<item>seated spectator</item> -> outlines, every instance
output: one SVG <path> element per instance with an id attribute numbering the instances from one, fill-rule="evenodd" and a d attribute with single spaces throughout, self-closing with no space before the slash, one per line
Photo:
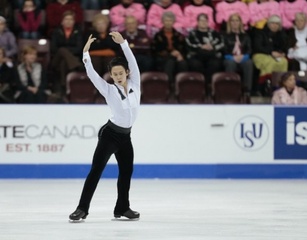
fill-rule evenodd
<path id="1" fill-rule="evenodd" d="M 256 0 L 258 1 L 251 2 L 248 6 L 250 14 L 250 25 L 255 28 L 258 29 L 263 29 L 263 28 L 267 22 L 268 18 L 273 15 L 276 15 L 281 17 L 281 15 L 278 2 L 273 0 Z"/>
<path id="2" fill-rule="evenodd" d="M 243 23 L 239 14 L 231 15 L 227 24 L 227 31 L 224 35 L 224 42 L 225 46 L 224 51 L 224 66 L 226 72 L 242 72 L 242 78 L 244 85 L 245 89 L 247 93 L 251 93 L 253 81 L 253 63 L 251 59 L 252 49 L 250 36 L 244 31 Z"/>
<path id="3" fill-rule="evenodd" d="M 51 66 L 54 71 L 58 74 L 58 81 L 54 83 L 55 91 L 59 94 L 65 94 L 66 80 L 66 76 L 69 71 L 80 70 L 83 66 L 81 59 L 83 44 L 82 34 L 81 30 L 75 23 L 75 13 L 71 11 L 65 11 L 62 17 L 62 22 L 60 26 L 54 30 L 52 36 L 50 46 L 51 44 Z"/>
<path id="4" fill-rule="evenodd" d="M 92 43 L 90 51 L 90 55 L 92 60 L 92 63 L 95 69 L 101 77 L 102 75 L 108 71 L 107 66 L 110 60 L 116 55 L 121 53 L 120 46 L 114 42 L 109 34 L 110 26 L 110 21 L 108 15 L 98 14 L 94 16 L 92 23 L 94 29 L 88 33 L 86 40 L 91 33 L 96 40 Z"/>
<path id="5" fill-rule="evenodd" d="M 267 79 L 271 79 L 271 75 L 273 71 L 288 71 L 288 62 L 286 58 L 287 48 L 287 36 L 284 30 L 283 31 L 281 20 L 279 16 L 273 15 L 268 20 L 266 25 L 263 29 L 255 31 L 253 42 L 253 50 L 254 54 L 252 58 L 256 68 L 260 70 L 260 74 L 258 82 L 260 85 L 264 84 Z"/>
<path id="6" fill-rule="evenodd" d="M 280 82 L 280 88 L 274 91 L 273 94 L 272 101 L 271 99 L 272 104 L 279 105 L 307 105 L 307 91 L 303 88 L 297 86 L 296 83 L 295 77 L 293 73 L 288 72 L 283 75 L 282 76 Z"/>
<path id="7" fill-rule="evenodd" d="M 173 90 L 175 78 L 175 75 L 180 72 L 188 71 L 188 65 L 185 59 L 186 52 L 185 45 L 185 37 L 180 33 L 174 29 L 175 18 L 176 18 L 173 12 L 164 12 L 162 16 L 162 20 L 163 26 L 159 32 L 155 34 L 152 45 L 155 63 L 155 66 L 158 71 L 162 71 L 166 72 L 169 78 L 171 90 Z"/>
<path id="8" fill-rule="evenodd" d="M 163 25 L 162 20 L 162 16 L 164 12 L 172 12 L 175 16 L 175 22 L 173 27 L 179 32 L 182 33 L 184 32 L 183 27 L 184 29 L 184 16 L 182 11 L 179 5 L 175 3 L 172 2 L 172 0 L 159 0 L 159 2 L 155 3 L 153 3 L 148 10 L 146 26 L 147 24 L 147 33 L 149 37 L 153 37 L 155 33 L 156 33 L 162 29 Z"/>
<path id="9" fill-rule="evenodd" d="M 39 29 L 42 19 L 42 15 L 41 11 L 37 8 L 36 9 L 35 2 L 32 0 L 25 0 L 22 8 L 18 13 L 18 20 L 20 28 L 19 33 L 20 31 L 20 38 L 27 39 L 36 39 L 40 37 Z"/>
<path id="10" fill-rule="evenodd" d="M 149 37 L 147 35 L 146 31 L 142 29 L 138 29 L 138 22 L 136 18 L 132 16 L 127 16 L 125 20 L 125 29 L 126 29 L 122 34 L 123 38 L 127 40 L 132 51 L 133 52 L 138 64 L 140 72 L 152 71 L 153 69 L 153 59 L 151 55 L 151 41 Z"/>
<path id="11" fill-rule="evenodd" d="M 223 0 L 225 1 L 221 1 L 216 4 L 216 23 L 220 25 L 220 30 L 225 32 L 226 28 L 226 23 L 231 15 L 235 13 L 238 13 L 241 17 L 245 29 L 248 29 L 248 25 L 250 20 L 250 15 L 248 7 L 246 4 L 238 0 Z"/>
<path id="12" fill-rule="evenodd" d="M 298 70 L 306 71 L 307 69 L 307 29 L 306 22 L 307 24 L 306 14 L 304 13 L 296 13 L 295 20 L 294 28 L 289 31 L 289 36 L 288 40 L 289 46 L 288 52 L 289 64 L 289 70 L 300 71 Z"/>
<path id="13" fill-rule="evenodd" d="M 122 32 L 125 28 L 125 20 L 126 16 L 134 16 L 137 20 L 139 25 L 143 25 L 145 24 L 146 16 L 146 11 L 143 5 L 139 3 L 135 3 L 134 0 L 121 0 L 121 3 L 115 6 L 110 9 L 111 29 L 113 31 L 117 31 Z"/>
<path id="14" fill-rule="evenodd" d="M 6 58 L 5 51 L 4 49 L 0 47 L 0 103 L 10 103 L 14 102 L 14 98 L 13 97 L 14 93 L 14 89 L 16 76 L 16 71 L 12 64 L 10 60 Z"/>
<path id="15" fill-rule="evenodd" d="M 4 49 L 6 54 L 6 57 L 12 60 L 15 60 L 17 56 L 18 50 L 18 48 L 16 42 L 16 38 L 14 34 L 6 27 L 6 20 L 4 17 L 0 16 L 0 47 Z"/>
<path id="16" fill-rule="evenodd" d="M 282 25 L 285 30 L 288 30 L 292 28 L 294 23 L 295 18 L 295 14 L 299 12 L 305 12 L 307 15 L 307 2 L 304 0 L 284 0 L 279 3 L 282 21 Z"/>
<path id="17" fill-rule="evenodd" d="M 204 74 L 206 82 L 206 88 L 208 91 L 210 90 L 209 86 L 211 82 L 212 75 L 217 72 L 222 70 L 222 51 L 224 46 L 222 36 L 216 31 L 209 28 L 209 17 L 205 14 L 202 13 L 197 16 L 197 26 L 194 30 L 190 31 L 189 35 L 186 39 L 188 49 L 187 56 L 188 61 L 190 70 L 200 72 Z"/>
<path id="18" fill-rule="evenodd" d="M 46 10 L 47 30 L 47 36 L 51 36 L 53 30 L 61 24 L 63 13 L 69 10 L 74 12 L 75 14 L 75 23 L 81 26 L 83 22 L 83 11 L 81 7 L 79 2 L 72 0 L 57 0 L 55 1 L 47 4 Z"/>
<path id="19" fill-rule="evenodd" d="M 0 3 L 0 16 L 4 17 L 6 19 L 6 23 L 8 28 L 13 29 L 14 25 L 13 26 L 14 20 L 14 14 L 12 4 L 10 0 L 1 0 Z"/>
<path id="20" fill-rule="evenodd" d="M 185 27 L 187 31 L 191 31 L 193 29 L 197 26 L 197 18 L 200 13 L 206 14 L 208 18 L 208 22 L 209 26 L 211 29 L 215 29 L 216 25 L 214 19 L 214 11 L 212 6 L 210 5 L 206 5 L 205 0 L 191 0 L 191 5 L 186 6 L 184 9 L 184 13 L 185 23 L 184 27 Z"/>
<path id="21" fill-rule="evenodd" d="M 30 46 L 26 46 L 22 51 L 22 62 L 17 66 L 18 74 L 18 81 L 17 85 L 18 87 L 18 91 L 15 95 L 16 101 L 19 103 L 46 103 L 47 96 L 45 92 L 46 82 L 45 70 L 43 68 L 41 64 L 36 61 L 37 57 L 37 51 L 34 47 Z"/>

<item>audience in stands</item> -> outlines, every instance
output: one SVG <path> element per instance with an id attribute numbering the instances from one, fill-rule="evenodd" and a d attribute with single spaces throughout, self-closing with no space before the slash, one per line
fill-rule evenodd
<path id="1" fill-rule="evenodd" d="M 283 75 L 282 76 L 280 82 L 280 88 L 274 91 L 273 94 L 272 101 L 271 99 L 272 104 L 281 105 L 307 105 L 307 91 L 304 89 L 296 85 L 295 75 L 290 72 L 288 72 Z"/>
<path id="2" fill-rule="evenodd" d="M 83 46 L 83 39 L 82 32 L 79 26 L 75 25 L 75 13 L 69 10 L 63 13 L 61 25 L 53 31 L 51 39 L 51 66 L 53 70 L 57 73 L 57 77 L 56 82 L 53 82 L 56 92 L 61 95 L 65 94 L 66 80 L 66 76 L 68 72 L 76 70 L 83 70 L 83 65 L 81 61 L 82 50 Z"/>
<path id="3" fill-rule="evenodd" d="M 37 62 L 37 51 L 34 47 L 30 46 L 26 46 L 22 51 L 22 59 L 21 63 L 17 66 L 18 76 L 17 84 L 18 90 L 16 94 L 15 93 L 16 102 L 21 103 L 46 103 L 47 96 L 45 92 L 46 88 L 46 79 L 45 70 L 41 64 Z"/>
<path id="4" fill-rule="evenodd" d="M 280 8 L 279 9 L 279 4 L 277 1 L 271 0 L 259 0 L 249 3 L 248 5 L 250 17 L 250 26 L 257 29 L 263 29 L 269 17 L 273 15 L 277 15 L 277 16 L 281 17 Z"/>
<path id="5" fill-rule="evenodd" d="M 231 15 L 235 13 L 238 13 L 241 17 L 245 30 L 246 28 L 247 30 L 250 19 L 250 15 L 249 10 L 247 5 L 239 0 L 223 0 L 225 1 L 221 1 L 216 4 L 216 23 L 220 25 L 220 30 L 225 32 L 226 28 L 226 23 Z"/>
<path id="6" fill-rule="evenodd" d="M 117 31 L 122 32 L 125 28 L 125 18 L 128 16 L 134 16 L 137 20 L 139 25 L 143 25 L 145 29 L 146 13 L 146 11 L 143 5 L 139 3 L 135 3 L 134 0 L 121 0 L 121 3 L 115 6 L 110 9 L 110 13 L 111 27 L 113 31 Z"/>
<path id="7" fill-rule="evenodd" d="M 125 20 L 125 28 L 126 30 L 122 32 L 122 36 L 127 40 L 132 51 L 133 52 L 138 64 L 140 72 L 152 71 L 153 69 L 153 60 L 151 56 L 151 40 L 148 36 L 145 30 L 141 29 L 138 28 L 138 23 L 137 19 L 133 16 L 127 16 Z"/>
<path id="8" fill-rule="evenodd" d="M 224 46 L 222 36 L 218 32 L 214 30 L 209 27 L 209 18 L 207 14 L 202 13 L 197 16 L 197 25 L 194 30 L 190 31 L 189 35 L 186 39 L 188 49 L 187 53 L 187 57 L 189 65 L 189 70 L 203 73 L 205 77 L 206 87 L 207 92 L 210 92 L 209 86 L 211 82 L 212 75 L 217 72 L 222 71 L 222 51 Z"/>
<path id="9" fill-rule="evenodd" d="M 280 4 L 280 9 L 282 21 L 282 24 L 283 28 L 287 30 L 292 28 L 294 23 L 295 18 L 295 14 L 299 12 L 303 12 L 307 13 L 307 4 L 306 0 L 282 0 L 284 1 L 280 1 L 279 6 Z"/>
<path id="10" fill-rule="evenodd" d="M 4 49 L 6 54 L 6 57 L 12 60 L 12 61 L 16 59 L 18 51 L 17 43 L 16 42 L 16 38 L 13 32 L 12 32 L 8 29 L 6 24 L 6 20 L 4 17 L 0 16 L 0 47 Z"/>
<path id="11" fill-rule="evenodd" d="M 46 10 L 47 30 L 47 36 L 51 36 L 53 30 L 59 26 L 61 24 L 63 13 L 69 10 L 74 12 L 75 14 L 75 23 L 81 26 L 83 21 L 83 11 L 79 2 L 71 0 L 54 0 L 56 1 L 47 4 Z"/>
<path id="12" fill-rule="evenodd" d="M 295 21 L 294 28 L 290 29 L 289 33 L 288 44 L 288 57 L 290 61 L 289 62 L 289 70 L 294 70 L 298 71 L 301 70 L 306 71 L 307 69 L 307 29 L 306 22 L 307 24 L 306 14 L 301 12 L 302 13 L 296 13 L 295 17 Z"/>
<path id="13" fill-rule="evenodd" d="M 288 67 L 288 62 L 286 58 L 287 50 L 287 36 L 285 32 L 282 28 L 282 25 L 280 17 L 276 15 L 272 15 L 268 20 L 266 25 L 262 30 L 258 30 L 254 33 L 253 50 L 254 54 L 252 58 L 255 65 L 258 70 L 259 68 L 260 74 L 258 84 L 263 84 L 266 80 L 271 78 L 272 71 L 287 71 Z"/>
<path id="14" fill-rule="evenodd" d="M 226 72 L 232 72 L 243 73 L 241 78 L 244 83 L 245 90 L 249 93 L 251 93 L 253 82 L 253 67 L 254 69 L 253 63 L 251 59 L 252 49 L 250 36 L 245 32 L 242 20 L 239 14 L 236 13 L 231 15 L 227 23 L 227 31 L 224 35 L 224 46 L 225 44 L 224 53 L 224 67 Z"/>
<path id="15" fill-rule="evenodd" d="M 190 5 L 186 6 L 184 9 L 184 14 L 185 22 L 184 26 L 187 31 L 189 31 L 193 29 L 197 26 L 197 18 L 200 13 L 206 14 L 208 17 L 208 24 L 211 29 L 215 29 L 216 27 L 215 21 L 214 18 L 214 11 L 211 5 L 207 5 L 204 0 L 192 0 Z"/>
<path id="16" fill-rule="evenodd" d="M 5 51 L 4 49 L 0 47 L 0 103 L 10 103 L 14 102 L 14 97 L 13 99 L 15 83 L 14 79 L 16 79 L 16 71 L 12 64 L 10 60 L 6 58 Z"/>
<path id="17" fill-rule="evenodd" d="M 107 66 L 110 60 L 116 55 L 121 54 L 121 50 L 119 45 L 114 42 L 109 34 L 110 30 L 110 21 L 108 16 L 102 14 L 98 14 L 94 16 L 92 23 L 93 29 L 89 33 L 84 40 L 85 41 L 87 40 L 89 35 L 93 34 L 91 35 L 97 39 L 92 43 L 90 51 L 91 60 L 93 65 L 95 69 L 99 74 L 101 76 L 108 71 Z"/>
<path id="18" fill-rule="evenodd" d="M 186 54 L 185 40 L 185 36 L 178 32 L 174 27 L 176 17 L 173 12 L 164 12 L 162 15 L 162 20 L 163 26 L 161 30 L 155 34 L 153 41 L 152 47 L 155 60 L 155 66 L 157 70 L 166 72 L 168 76 L 171 90 L 174 90 L 175 75 L 180 72 L 188 71 L 188 66 L 187 62 L 185 58 Z"/>
<path id="19" fill-rule="evenodd" d="M 25 0 L 22 9 L 18 12 L 19 34 L 20 38 L 27 39 L 36 39 L 40 37 L 39 30 L 42 20 L 42 15 L 41 10 L 37 8 L 34 1 L 32 0 Z"/>
<path id="20" fill-rule="evenodd" d="M 149 37 L 153 37 L 163 26 L 162 20 L 162 16 L 164 12 L 171 12 L 173 13 L 175 17 L 175 21 L 173 25 L 174 28 L 178 31 L 182 33 L 183 33 L 184 29 L 185 22 L 183 13 L 179 5 L 175 3 L 172 2 L 172 0 L 160 0 L 156 3 L 153 3 L 150 7 L 147 14 L 147 19 L 146 23 L 147 27 L 147 32 L 149 36 Z"/>

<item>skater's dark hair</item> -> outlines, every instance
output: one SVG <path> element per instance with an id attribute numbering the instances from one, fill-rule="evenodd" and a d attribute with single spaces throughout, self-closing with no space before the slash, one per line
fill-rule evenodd
<path id="1" fill-rule="evenodd" d="M 127 60 L 123 57 L 116 57 L 114 58 L 109 62 L 108 67 L 108 71 L 111 72 L 112 68 L 115 66 L 122 66 L 126 71 L 129 70 L 128 64 Z"/>

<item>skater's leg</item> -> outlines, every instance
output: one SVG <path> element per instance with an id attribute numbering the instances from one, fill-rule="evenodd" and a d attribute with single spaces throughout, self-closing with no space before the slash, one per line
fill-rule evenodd
<path id="1" fill-rule="evenodd" d="M 114 214 L 119 214 L 121 215 L 128 210 L 130 205 L 129 202 L 129 194 L 131 178 L 133 171 L 133 158 L 134 156 L 132 143 L 131 143 L 130 139 L 124 143 L 119 150 L 115 155 L 118 163 L 119 170 L 119 174 L 117 184 L 118 193 L 116 205 L 114 210 Z"/>
<path id="2" fill-rule="evenodd" d="M 93 157 L 93 161 L 91 169 L 86 179 L 81 196 L 78 208 L 82 210 L 87 214 L 89 209 L 90 203 L 102 173 L 110 157 L 118 148 L 116 143 L 108 130 L 104 130 L 101 134 Z"/>

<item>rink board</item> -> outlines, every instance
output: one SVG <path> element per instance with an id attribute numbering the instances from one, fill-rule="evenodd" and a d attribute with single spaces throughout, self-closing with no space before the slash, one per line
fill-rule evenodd
<path id="1" fill-rule="evenodd" d="M 276 107 L 268 105 L 142 105 L 136 122 L 133 127 L 131 135 L 135 153 L 135 159 L 134 178 L 307 178 L 307 107 Z M 92 155 L 97 143 L 97 133 L 101 126 L 110 118 L 110 112 L 107 105 L 1 105 L 0 132 L 0 178 L 84 178 L 89 171 Z M 116 159 L 112 156 L 102 177 L 113 178 L 117 177 Z"/>

